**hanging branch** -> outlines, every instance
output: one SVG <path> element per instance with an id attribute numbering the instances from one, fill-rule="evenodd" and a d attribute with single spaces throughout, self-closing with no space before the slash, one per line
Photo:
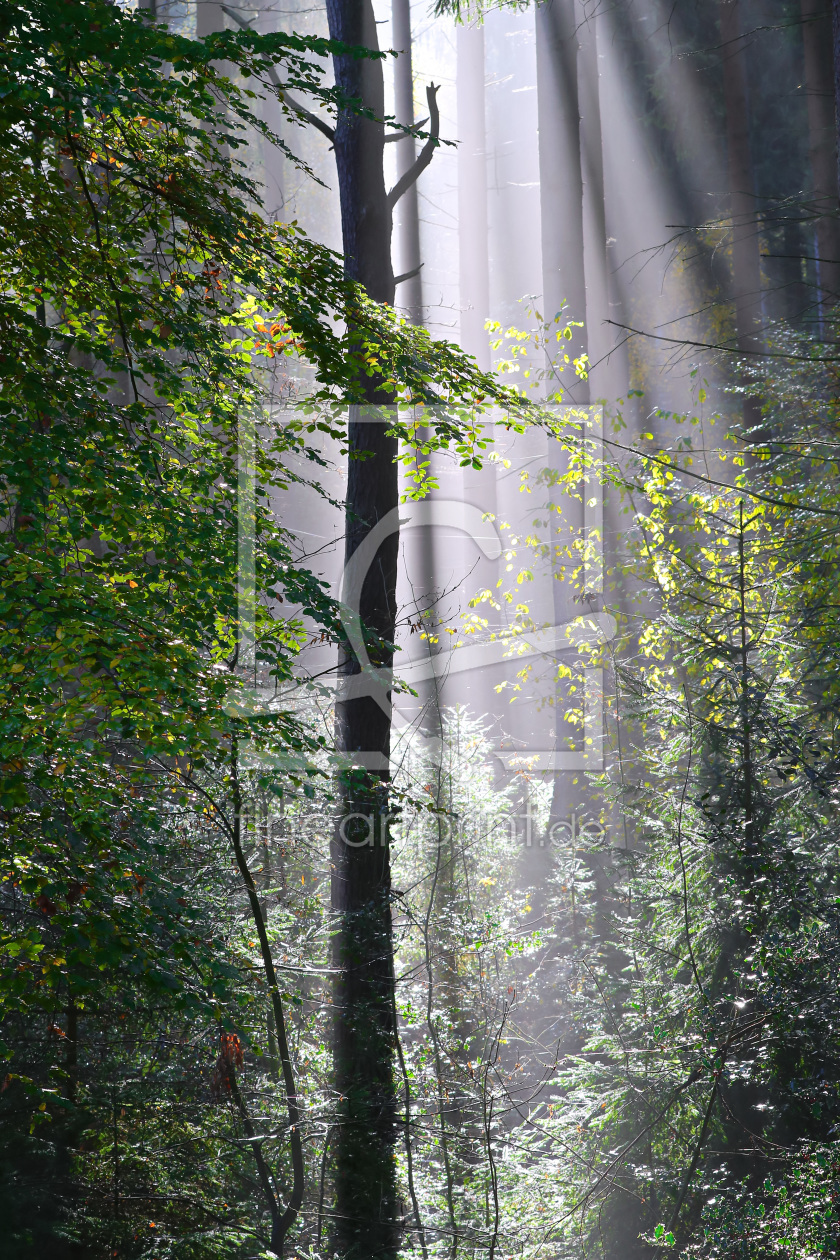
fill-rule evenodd
<path id="1" fill-rule="evenodd" d="M 332 144 L 335 139 L 334 129 L 290 95 L 282 85 L 274 67 L 269 65 L 268 72 L 269 78 L 277 90 L 279 99 L 301 118 L 314 127 L 329 139 Z M 241 17 L 223 3 L 221 7 L 224 13 L 242 28 L 252 30 L 251 23 Z"/>
<path id="2" fill-rule="evenodd" d="M 422 172 L 431 162 L 435 150 L 439 143 L 439 134 L 440 118 L 437 97 L 439 86 L 430 83 L 426 90 L 430 121 L 428 138 L 420 153 L 413 164 L 397 182 L 387 195 L 387 202 L 389 209 L 393 209 L 402 196 L 417 180 Z"/>

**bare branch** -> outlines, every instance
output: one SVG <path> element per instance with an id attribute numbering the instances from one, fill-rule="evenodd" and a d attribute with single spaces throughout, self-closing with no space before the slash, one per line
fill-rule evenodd
<path id="1" fill-rule="evenodd" d="M 411 167 L 397 182 L 387 195 L 388 206 L 391 210 L 408 189 L 415 183 L 422 172 L 430 163 L 439 141 L 439 125 L 440 119 L 437 101 L 438 86 L 430 84 L 426 90 L 430 121 L 429 136 L 419 155 Z"/>
<path id="2" fill-rule="evenodd" d="M 410 127 L 401 128 L 398 130 L 385 136 L 384 143 L 394 142 L 410 136 L 415 138 L 417 133 L 426 123 L 429 119 L 422 119 Z"/>
<path id="3" fill-rule="evenodd" d="M 424 264 L 422 263 L 413 269 L 407 272 L 396 276 L 394 281 L 395 285 L 399 285 L 401 283 L 417 276 L 420 272 Z"/>

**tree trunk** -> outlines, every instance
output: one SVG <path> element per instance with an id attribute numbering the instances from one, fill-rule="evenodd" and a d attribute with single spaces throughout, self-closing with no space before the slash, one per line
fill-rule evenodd
<path id="1" fill-rule="evenodd" d="M 457 27 L 457 47 L 458 190 L 460 339 L 462 348 L 477 359 L 480 369 L 490 370 L 489 339 L 484 327 L 489 314 L 488 213 L 487 201 L 484 28 L 479 25 Z"/>
<path id="2" fill-rule="evenodd" d="M 818 262 L 818 283 L 822 308 L 833 304 L 840 293 L 840 222 L 838 218 L 837 175 L 837 158 L 832 71 L 831 36 L 831 11 L 827 0 L 801 0 L 804 63 L 809 125 L 809 154 L 812 175 Z"/>
<path id="3" fill-rule="evenodd" d="M 574 330 L 573 340 L 560 342 L 557 353 L 574 358 L 587 353 L 594 368 L 590 380 L 577 380 L 572 367 L 566 367 L 562 379 L 566 400 L 586 405 L 604 389 L 608 379 L 606 359 L 612 340 L 608 330 L 609 300 L 598 58 L 594 18 L 587 19 L 581 0 L 552 0 L 536 10 L 544 301 L 546 318 L 552 319 L 564 298 L 569 304 L 568 318 L 584 321 L 585 327 Z M 571 811 L 585 809 L 576 772 L 555 770 L 548 831 Z M 555 620 L 560 623 L 575 615 L 568 586 L 555 579 L 552 586 Z M 555 722 L 557 751 L 563 750 L 567 729 L 561 719 L 567 698 L 560 686 L 555 691 Z M 568 457 L 559 443 L 551 442 L 549 456 L 552 466 L 565 471 Z M 564 528 L 583 527 L 583 519 L 570 521 L 571 500 L 563 495 Z M 533 857 L 547 864 L 551 859 L 547 848 Z"/>
<path id="4" fill-rule="evenodd" d="M 225 21 L 222 3 L 215 0 L 203 0 L 197 5 L 196 26 L 197 38 L 204 38 L 211 34 L 225 29 Z M 154 0 L 154 11 L 157 12 L 157 0 Z M 151 2 L 148 7 L 153 7 Z"/>
<path id="5" fill-rule="evenodd" d="M 333 1246 L 343 1260 L 389 1260 L 397 1254 L 400 1233 L 394 1158 L 396 1119 L 392 986 L 393 958 L 389 840 L 386 824 L 390 743 L 390 715 L 371 697 L 339 698 L 336 707 L 336 746 L 346 763 L 339 776 L 339 818 L 332 844 L 335 1087 L 338 1095 L 337 1127 L 332 1140 L 335 1193 Z M 393 303 L 395 289 L 390 250 L 391 220 L 383 174 L 384 124 L 341 109 L 335 129 L 335 157 L 338 176 L 346 275 L 360 282 L 375 301 Z M 350 415 L 345 557 L 347 563 L 372 528 L 398 505 L 397 443 L 380 424 L 355 407 Z M 364 582 L 358 611 L 363 625 L 391 645 L 395 631 L 398 534 L 395 530 L 381 546 Z M 346 55 L 334 56 L 336 86 L 381 118 L 384 112 L 383 71 L 380 61 Z M 326 0 L 330 36 L 352 47 L 378 48 L 371 0 Z M 347 647 L 339 668 L 344 684 L 360 673 L 359 663 Z M 393 651 L 368 647 L 374 665 L 387 668 L 393 663 Z M 369 404 L 384 403 L 374 378 L 365 388 Z"/>
<path id="6" fill-rule="evenodd" d="M 747 82 L 738 0 L 721 0 L 719 8 L 722 51 L 729 191 L 732 222 L 732 250 L 737 342 L 739 351 L 745 354 L 753 353 L 758 347 L 755 324 L 760 311 L 760 281 L 759 256 L 750 148 Z"/>
<path id="7" fill-rule="evenodd" d="M 474 357 L 482 370 L 489 371 L 491 365 L 490 336 L 485 327 L 490 311 L 487 144 L 486 130 L 485 35 L 483 24 L 458 25 L 456 36 L 456 86 L 458 161 L 458 229 L 460 341 L 461 348 Z M 486 461 L 479 470 L 467 467 L 462 470 L 461 493 L 465 502 L 480 507 L 483 512 L 496 516 L 496 468 Z M 474 543 L 464 537 L 455 543 L 462 573 L 469 574 L 473 590 L 496 581 L 495 564 L 482 561 L 473 569 Z M 481 684 L 475 684 L 474 700 L 479 712 L 490 703 L 493 693 L 486 694 Z"/>
<path id="8" fill-rule="evenodd" d="M 543 300 L 543 313 L 549 322 L 560 312 L 563 301 L 567 303 L 566 317 L 584 323 L 586 315 L 583 226 L 583 193 L 577 59 L 578 43 L 573 0 L 551 0 L 535 9 L 536 33 Z M 571 361 L 586 351 L 586 328 L 575 329 L 572 341 L 550 344 L 549 364 L 568 352 Z M 583 401 L 586 396 L 586 384 L 575 380 L 573 371 L 567 368 L 562 379 L 570 401 Z"/>
<path id="9" fill-rule="evenodd" d="M 739 354 L 753 357 L 762 349 L 756 326 L 761 310 L 761 290 L 758 233 L 750 151 L 748 98 L 746 70 L 738 0 L 719 0 L 720 37 L 722 50 L 729 192 L 730 197 L 733 292 L 735 308 L 736 341 Z M 760 422 L 760 411 L 757 399 L 745 398 L 743 405 L 744 425 L 750 431 Z"/>
<path id="10" fill-rule="evenodd" d="M 400 307 L 405 309 L 412 323 L 419 325 L 423 324 L 421 259 L 418 190 L 414 182 L 400 201 L 396 225 L 397 231 L 398 269 L 407 278 L 400 283 L 398 294 Z M 398 123 L 411 128 L 414 124 L 414 94 L 410 0 L 392 0 L 392 35 L 394 48 L 399 53 L 394 64 L 395 116 Z M 414 137 L 407 136 L 397 141 L 397 179 L 401 178 L 413 165 L 416 155 Z"/>
<path id="11" fill-rule="evenodd" d="M 339 1124 L 332 1143 L 336 1188 L 335 1241 L 343 1260 L 395 1256 L 398 1240 L 393 1145 L 396 1137 L 393 1068 L 391 885 L 387 823 L 390 738 L 390 717 L 371 696 L 337 700 L 335 744 L 348 763 L 339 780 L 339 819 L 331 847 L 333 930 L 335 1087 L 339 1096 Z M 364 423 L 351 417 L 345 558 L 348 562 L 370 529 L 397 505 L 396 443 L 382 423 Z M 394 638 L 398 537 L 395 531 L 381 548 L 363 586 L 359 612 L 363 623 L 389 643 Z M 347 650 L 340 668 L 342 683 L 360 674 L 357 659 Z M 393 664 L 393 651 L 377 652 L 369 645 L 372 662 L 387 668 Z M 370 453 L 364 461 L 351 457 L 358 451 Z"/>
<path id="12" fill-rule="evenodd" d="M 835 143 L 838 165 L 836 175 L 837 186 L 835 190 L 840 198 L 840 0 L 831 0 L 832 6 L 832 19 L 833 37 L 832 41 L 833 61 Z"/>
<path id="13" fill-rule="evenodd" d="M 394 279 L 390 254 L 391 214 L 387 201 L 383 169 L 384 127 L 383 122 L 364 117 L 350 109 L 342 109 L 337 119 L 334 148 L 339 190 L 345 269 L 347 276 L 363 284 L 371 298 L 379 302 L 392 304 L 394 299 Z M 336 55 L 333 60 L 336 84 L 346 96 L 359 101 L 379 119 L 384 116 L 384 85 L 381 61 L 352 55 Z M 370 0 L 326 0 L 330 37 L 355 47 L 378 48 L 375 21 Z"/>
<path id="14" fill-rule="evenodd" d="M 608 365 L 607 356 L 613 340 L 606 322 L 609 317 L 609 286 L 607 269 L 603 158 L 596 23 L 594 14 L 587 15 L 582 0 L 577 0 L 576 17 L 580 48 L 578 60 L 578 98 L 580 114 L 580 148 L 583 198 L 582 210 L 585 278 L 586 282 L 586 341 L 590 364 L 590 374 L 583 400 L 592 402 L 607 392 Z"/>
<path id="15" fill-rule="evenodd" d="M 536 105 L 539 123 L 540 216 L 543 250 L 543 300 L 545 320 L 553 320 L 565 300 L 567 308 L 558 329 L 568 318 L 586 324 L 587 296 L 583 257 L 583 167 L 581 159 L 581 109 L 578 102 L 578 38 L 574 0 L 550 0 L 536 9 Z M 547 350 L 549 370 L 562 368 L 565 353 L 571 361 L 587 353 L 587 327 L 573 329 L 572 341 L 551 341 Z M 547 836 L 564 814 L 571 796 L 567 772 L 555 770 Z M 566 402 L 586 402 L 589 396 L 587 381 L 578 381 L 570 364 L 559 379 Z M 552 853 L 547 845 L 527 854 L 529 868 L 537 864 L 535 883 L 548 877 Z M 567 620 L 568 591 L 553 577 L 552 590 L 555 622 Z M 564 471 L 568 461 L 559 442 L 549 441 L 548 458 L 551 466 Z M 561 748 L 560 715 L 563 711 L 563 690 L 558 686 L 554 694 L 554 722 L 556 746 Z M 552 533 L 557 532 L 560 517 L 552 513 Z M 552 491 L 552 504 L 559 504 L 559 491 Z M 568 499 L 564 498 L 564 510 L 568 512 Z"/>

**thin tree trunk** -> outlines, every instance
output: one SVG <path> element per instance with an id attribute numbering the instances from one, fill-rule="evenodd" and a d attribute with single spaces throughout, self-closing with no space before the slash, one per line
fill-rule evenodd
<path id="1" fill-rule="evenodd" d="M 462 348 L 475 357 L 483 371 L 490 367 L 489 339 L 484 327 L 490 308 L 489 284 L 485 104 L 485 69 L 484 28 L 479 25 L 458 27 L 456 38 L 457 55 L 458 185 L 460 341 Z"/>
<path id="2" fill-rule="evenodd" d="M 758 349 L 755 325 L 760 309 L 760 278 L 757 230 L 750 149 L 747 80 L 738 0 L 721 0 L 719 8 L 722 52 L 730 207 L 733 224 L 732 233 L 733 272 L 738 349 L 746 355 Z"/>
<path id="3" fill-rule="evenodd" d="M 482 371 L 491 367 L 490 336 L 485 327 L 490 311 L 489 254 L 485 69 L 485 35 L 483 25 L 458 25 L 456 36 L 456 69 L 458 168 L 458 224 L 460 343 L 462 348 L 474 357 Z M 461 492 L 465 502 L 481 507 L 482 512 L 496 516 L 496 466 L 485 462 L 480 469 L 463 468 Z M 469 573 L 472 591 L 496 581 L 495 564 L 481 560 L 474 569 L 474 543 L 463 537 L 457 544 L 463 573 Z M 488 694 L 476 683 L 479 709 L 489 704 L 493 693 Z"/>
<path id="4" fill-rule="evenodd" d="M 581 0 L 552 0 L 537 9 L 537 59 L 544 287 L 547 318 L 552 318 L 564 297 L 569 305 L 569 318 L 586 321 L 583 329 L 575 329 L 572 340 L 559 343 L 558 353 L 574 358 L 587 353 L 594 368 L 590 380 L 578 381 L 570 365 L 561 377 L 569 402 L 585 404 L 597 396 L 608 382 L 607 357 L 612 341 L 606 322 L 610 313 L 597 40 L 594 17 L 587 17 Z M 548 831 L 572 808 L 581 810 L 580 790 L 572 785 L 580 777 L 570 772 L 555 771 Z M 552 587 L 556 622 L 569 618 L 569 590 L 557 580 Z M 561 715 L 565 698 L 559 686 L 555 693 L 557 745 L 560 750 Z M 553 466 L 564 469 L 567 457 L 559 444 L 552 441 L 549 454 Z M 563 510 L 567 514 L 571 505 L 566 497 Z M 542 860 L 549 861 L 547 848 Z"/>
<path id="5" fill-rule="evenodd" d="M 271 1010 L 268 1029 L 269 1059 L 274 1064 L 279 1056 L 289 1123 L 289 1139 L 293 1172 L 293 1185 L 287 1204 L 283 1210 L 276 1198 L 271 1175 L 259 1144 L 251 1143 L 252 1154 L 257 1166 L 258 1178 L 272 1220 L 271 1249 L 278 1257 L 282 1257 L 286 1239 L 297 1218 L 303 1199 L 305 1179 L 300 1106 L 286 1029 L 282 1001 L 267 930 L 264 908 L 246 858 L 243 846 L 243 819 L 246 805 L 243 799 L 238 764 L 238 742 L 234 737 L 231 748 L 231 764 L 233 791 L 233 816 L 230 834 L 235 860 L 242 879 L 259 943 Z M 197 8 L 197 37 L 202 38 L 226 28 L 223 4 L 205 0 Z M 234 1066 L 229 1064 L 231 1091 L 249 1138 L 253 1138 L 254 1132 L 246 1104 L 236 1081 Z M 218 68 L 223 74 L 226 68 L 223 62 Z"/>
<path id="6" fill-rule="evenodd" d="M 840 293 L 840 223 L 837 200 L 837 155 L 832 74 L 831 31 L 831 12 L 829 0 L 801 0 L 803 46 L 809 129 L 809 153 L 812 177 L 814 210 L 817 216 L 816 225 L 817 251 L 819 263 L 818 282 L 822 307 L 833 304 Z"/>
<path id="7" fill-rule="evenodd" d="M 543 312 L 547 321 L 554 320 L 565 300 L 568 307 L 560 328 L 567 318 L 584 323 L 586 316 L 583 227 L 583 193 L 577 59 L 578 43 L 573 0 L 549 0 L 535 9 L 536 37 L 543 293 Z M 586 351 L 586 329 L 576 327 L 571 341 L 552 342 L 548 350 L 549 368 L 566 353 L 572 361 Z M 576 380 L 573 369 L 567 367 L 561 380 L 569 401 L 583 401 L 587 385 Z"/>
<path id="8" fill-rule="evenodd" d="M 440 886 L 443 842 L 442 829 L 442 815 L 437 816 L 438 833 L 428 906 L 423 925 L 423 939 L 425 956 L 427 992 L 426 1023 L 432 1045 L 437 1093 L 438 1131 L 444 1170 L 444 1191 L 450 1236 L 449 1245 L 450 1260 L 457 1260 L 459 1237 L 455 1206 L 454 1183 L 450 1143 L 450 1109 L 447 1105 L 447 1093 L 443 1075 L 443 1067 L 439 1031 L 435 1021 L 434 1006 L 436 977 L 432 944 L 432 927 L 434 918 L 441 922 L 441 905 L 445 913 L 451 906 L 452 879 L 454 872 L 454 844 L 451 826 L 449 830 L 450 852 L 446 881 L 449 885 L 449 898 Z M 452 978 L 457 973 L 452 964 L 451 949 L 444 948 L 441 952 L 441 963 L 445 978 L 443 988 L 443 1005 L 449 1005 L 452 1014 Z M 435 773 L 435 797 L 438 808 L 445 807 L 442 789 L 442 765 L 446 750 L 440 742 Z M 440 711 L 438 710 L 439 730 L 443 733 Z"/>
<path id="9" fill-rule="evenodd" d="M 395 226 L 397 230 L 398 266 L 401 274 L 407 276 L 399 285 L 398 294 L 400 307 L 405 309 L 412 323 L 419 325 L 423 322 L 423 304 L 418 189 L 414 182 L 400 201 Z M 395 111 L 396 121 L 406 127 L 414 126 L 414 90 L 412 61 L 411 0 L 392 0 L 392 36 L 394 48 L 398 54 L 394 64 Z M 414 136 L 406 136 L 396 142 L 398 180 L 410 170 L 417 156 Z"/>
<path id="10" fill-rule="evenodd" d="M 606 393 L 607 355 L 613 342 L 606 322 L 609 317 L 609 288 L 606 252 L 606 223 L 604 193 L 604 177 L 596 22 L 595 15 L 587 16 L 582 1 L 577 0 L 576 9 L 580 49 L 578 60 L 578 96 L 580 115 L 580 148 L 582 183 L 582 212 L 586 298 L 586 342 L 590 363 L 590 376 L 582 400 L 591 402 Z"/>
<path id="11" fill-rule="evenodd" d="M 730 198 L 733 288 L 737 347 L 740 355 L 751 356 L 760 351 L 761 346 L 756 327 L 761 311 L 761 290 L 758 231 L 750 152 L 748 94 L 744 51 L 738 0 L 719 0 L 720 35 L 722 52 L 729 192 Z M 752 430 L 760 421 L 760 408 L 757 399 L 744 398 L 743 409 L 745 427 Z"/>
<path id="12" fill-rule="evenodd" d="M 387 813 L 391 716 L 371 697 L 339 698 L 336 707 L 336 746 L 347 762 L 339 777 L 339 819 L 331 846 L 333 928 L 335 1085 L 339 1101 L 333 1148 L 335 1196 L 333 1247 L 344 1260 L 390 1260 L 398 1251 L 400 1230 L 394 1157 L 396 1114 L 392 985 L 393 957 L 389 839 L 383 818 Z M 346 275 L 362 283 L 373 300 L 393 304 L 395 289 L 390 250 L 391 216 L 383 176 L 384 124 L 344 108 L 337 117 L 334 149 L 339 186 Z M 348 563 L 366 536 L 398 504 L 397 441 L 355 407 L 350 414 L 345 559 Z M 395 633 L 398 534 L 394 531 L 382 545 L 364 581 L 358 611 L 363 624 L 390 645 Z M 362 102 L 380 120 L 385 112 L 382 62 L 346 55 L 334 56 L 335 82 L 347 96 Z M 378 48 L 371 0 L 326 0 L 330 36 L 352 47 Z M 360 672 L 360 665 L 348 648 L 339 667 L 344 682 Z M 368 648 L 376 666 L 389 668 L 393 661 L 393 650 Z M 365 390 L 370 404 L 384 403 L 373 380 Z M 369 774 L 351 768 L 352 762 L 368 766 Z"/>
<path id="13" fill-rule="evenodd" d="M 293 1186 L 287 1205 L 281 1213 L 261 1151 L 256 1145 L 251 1146 L 272 1220 L 271 1247 L 278 1257 L 282 1257 L 285 1240 L 296 1219 L 303 1200 L 305 1174 L 301 1127 L 301 1114 L 286 1028 L 282 1000 L 266 924 L 257 888 L 247 862 L 243 846 L 243 801 L 239 774 L 238 741 L 233 737 L 231 749 L 231 767 L 233 815 L 230 836 L 236 862 L 247 896 L 251 915 L 259 944 L 265 978 L 273 1015 L 287 1108 L 293 1173 Z M 249 1125 L 246 1104 L 239 1097 L 236 1103 L 244 1120 Z"/>

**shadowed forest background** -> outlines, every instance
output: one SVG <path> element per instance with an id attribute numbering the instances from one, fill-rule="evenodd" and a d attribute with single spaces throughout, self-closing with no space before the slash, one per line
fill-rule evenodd
<path id="1" fill-rule="evenodd" d="M 54 1260 L 650 1260 L 656 1253 L 707 1260 L 808 1260 L 840 1254 L 840 711 L 838 400 L 840 4 L 820 0 L 558 0 L 462 7 L 457 0 L 230 1 L 156 0 L 136 8 L 95 0 L 0 1 L 0 1176 L 0 1255 Z"/>

